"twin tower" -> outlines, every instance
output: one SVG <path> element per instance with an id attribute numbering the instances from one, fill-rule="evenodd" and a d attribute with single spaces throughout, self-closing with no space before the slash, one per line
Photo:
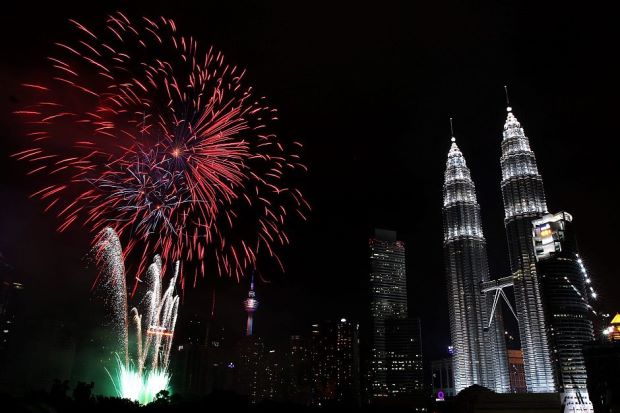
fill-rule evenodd
<path id="1" fill-rule="evenodd" d="M 452 144 L 448 154 L 443 191 L 443 219 L 445 268 L 447 273 L 451 336 L 454 348 L 453 367 L 456 393 L 473 384 L 479 384 L 500 393 L 511 391 L 501 310 L 493 311 L 497 306 L 497 295 L 485 293 L 483 287 L 494 283 L 489 276 L 486 246 L 474 184 L 462 153 L 452 136 Z M 502 176 L 501 186 L 505 213 L 504 221 L 509 249 L 511 275 L 502 279 L 505 285 L 513 285 L 516 309 L 523 354 L 527 392 L 556 392 L 556 384 L 546 329 L 541 292 L 537 277 L 534 245 L 532 241 L 532 221 L 548 213 L 542 181 L 533 152 L 519 122 L 509 108 L 503 131 L 501 164 Z"/>

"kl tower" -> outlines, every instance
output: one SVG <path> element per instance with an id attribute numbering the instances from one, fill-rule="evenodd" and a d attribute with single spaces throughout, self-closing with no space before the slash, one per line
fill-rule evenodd
<path id="1" fill-rule="evenodd" d="M 256 299 L 256 295 L 254 289 L 254 274 L 252 274 L 250 289 L 248 293 L 248 298 L 244 302 L 244 308 L 247 313 L 246 336 L 252 336 L 253 332 L 253 316 L 260 302 Z"/>

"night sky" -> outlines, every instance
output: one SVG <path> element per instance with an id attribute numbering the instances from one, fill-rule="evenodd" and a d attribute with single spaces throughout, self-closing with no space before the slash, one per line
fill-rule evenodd
<path id="1" fill-rule="evenodd" d="M 620 311 L 618 272 L 619 228 L 616 203 L 619 172 L 617 59 L 619 30 L 615 14 L 594 5 L 571 8 L 566 1 L 528 6 L 520 2 L 496 1 L 484 7 L 468 2 L 432 2 L 414 7 L 407 2 L 336 5 L 326 2 L 196 2 L 178 1 L 80 3 L 50 2 L 35 7 L 29 2 L 17 2 L 1 14 L 0 117 L 2 138 L 0 188 L 0 252 L 26 286 L 26 314 L 31 326 L 62 319 L 84 338 L 95 329 L 100 316 L 94 309 L 91 289 L 93 271 L 84 259 L 91 239 L 77 227 L 61 235 L 55 232 L 58 222 L 28 195 L 38 189 L 37 181 L 25 177 L 26 167 L 8 156 L 24 146 L 17 117 L 10 113 L 22 105 L 20 82 L 35 79 L 46 69 L 45 57 L 52 51 L 52 42 L 67 38 L 70 17 L 87 24 L 99 24 L 108 12 L 120 10 L 133 17 L 165 15 L 174 19 L 182 32 L 193 35 L 205 49 L 210 43 L 223 52 L 229 62 L 247 68 L 249 82 L 280 111 L 280 137 L 305 143 L 305 161 L 311 170 L 300 184 L 313 208 L 309 221 L 289 226 L 292 245 L 282 253 L 287 273 L 262 274 L 270 281 L 257 286 L 261 306 L 255 318 L 255 332 L 276 343 L 284 341 L 288 334 L 302 332 L 315 320 L 349 317 L 361 320 L 367 307 L 368 241 L 374 226 L 396 230 L 406 243 L 410 314 L 421 316 L 425 358 L 439 358 L 450 341 L 442 253 L 441 191 L 446 158 L 450 143 L 449 118 L 453 116 L 457 141 L 472 172 L 482 212 L 492 277 L 509 275 L 500 186 L 500 140 L 506 113 L 503 85 L 508 84 L 512 106 L 534 149 L 544 182 L 550 212 L 567 211 L 573 215 L 581 253 L 601 298 L 595 305 L 607 311 Z M 216 319 L 225 327 L 240 334 L 244 326 L 242 300 L 248 289 L 246 281 L 208 279 L 185 291 L 180 324 L 193 313 L 208 315 L 211 286 L 217 285 Z M 31 331 L 27 336 L 35 341 L 42 333 Z"/>

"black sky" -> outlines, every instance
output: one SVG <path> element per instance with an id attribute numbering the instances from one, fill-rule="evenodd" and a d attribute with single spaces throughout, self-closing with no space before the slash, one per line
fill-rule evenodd
<path id="1" fill-rule="evenodd" d="M 82 261 L 90 240 L 77 229 L 64 234 L 55 233 L 56 221 L 28 196 L 38 185 L 24 176 L 25 167 L 8 156 L 22 145 L 12 112 L 21 105 L 19 82 L 42 71 L 53 42 L 67 36 L 68 18 L 99 23 L 109 11 L 121 10 L 132 16 L 164 14 L 175 19 L 180 30 L 223 51 L 228 61 L 247 68 L 250 82 L 280 110 L 281 137 L 302 140 L 310 172 L 302 185 L 313 208 L 309 223 L 292 226 L 292 246 L 284 254 L 286 275 L 273 274 L 271 283 L 257 286 L 262 304 L 256 318 L 256 332 L 277 338 L 304 330 L 310 322 L 324 318 L 361 317 L 366 308 L 367 240 L 374 226 L 396 229 L 407 245 L 407 264 L 411 313 L 422 317 L 425 352 L 431 359 L 441 354 L 449 339 L 442 254 L 441 188 L 449 140 L 448 117 L 454 117 L 456 138 L 470 166 L 481 205 L 493 276 L 506 276 L 508 269 L 500 185 L 500 140 L 505 115 L 504 84 L 508 84 L 514 111 L 529 137 L 543 177 L 550 211 L 566 210 L 574 215 L 581 251 L 606 310 L 620 311 L 620 284 L 617 279 L 618 223 L 615 199 L 620 177 L 617 129 L 618 97 L 618 25 L 609 9 L 585 2 L 575 9 L 566 2 L 535 3 L 513 2 L 430 2 L 412 6 L 410 1 L 336 4 L 332 2 L 224 2 L 180 1 L 108 2 L 104 4 L 49 2 L 37 6 L 21 1 L 4 10 L 1 18 L 0 83 L 1 115 L 0 250 L 27 284 L 31 320 L 63 317 L 78 325 L 93 322 L 87 313 L 92 274 Z M 248 286 L 221 279 L 217 315 L 231 329 L 243 329 L 242 299 Z M 207 313 L 208 281 L 197 289 L 186 291 L 182 317 L 194 311 Z"/>

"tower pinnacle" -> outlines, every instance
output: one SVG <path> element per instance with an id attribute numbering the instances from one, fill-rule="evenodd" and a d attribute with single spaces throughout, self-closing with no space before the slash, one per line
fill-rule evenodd
<path id="1" fill-rule="evenodd" d="M 450 122 L 451 138 L 451 142 L 453 142 L 453 144 L 456 140 L 454 135 L 453 124 L 453 119 L 454 118 L 450 117 Z"/>
<path id="2" fill-rule="evenodd" d="M 510 104 L 508 91 L 507 86 L 508 85 L 504 85 L 505 95 L 506 99 L 507 109 L 506 107 L 507 112 L 512 112 L 512 108 Z"/>

